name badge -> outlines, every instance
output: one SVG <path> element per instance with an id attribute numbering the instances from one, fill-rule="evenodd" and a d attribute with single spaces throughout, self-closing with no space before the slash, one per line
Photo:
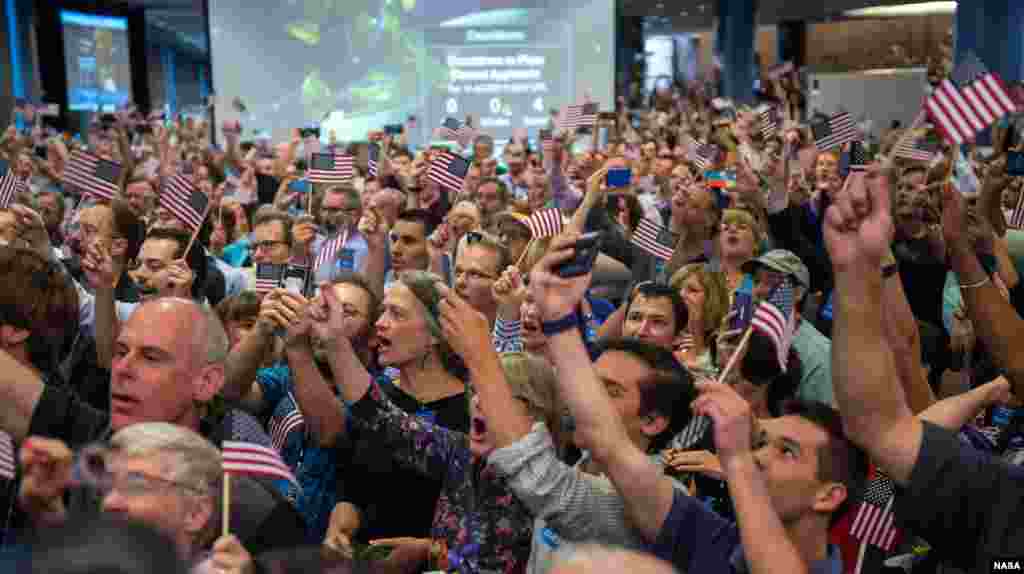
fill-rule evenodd
<path id="1" fill-rule="evenodd" d="M 546 527 L 541 530 L 540 537 L 542 542 L 548 547 L 552 549 L 556 549 L 560 547 L 562 543 L 560 538 L 553 530 L 548 527 Z"/>

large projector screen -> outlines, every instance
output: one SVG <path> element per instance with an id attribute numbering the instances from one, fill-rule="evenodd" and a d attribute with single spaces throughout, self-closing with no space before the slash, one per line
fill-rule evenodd
<path id="1" fill-rule="evenodd" d="M 218 119 L 240 119 L 246 134 L 267 129 L 278 142 L 286 138 L 289 129 L 319 122 L 324 138 L 333 129 L 341 142 L 362 139 L 369 130 L 406 121 L 411 114 L 417 116 L 417 132 L 409 135 L 412 142 L 424 142 L 445 117 L 474 116 L 485 130 L 499 139 L 509 138 L 515 128 L 533 129 L 547 123 L 550 109 L 582 101 L 586 94 L 607 109 L 612 107 L 614 52 L 614 0 L 298 0 L 270 3 L 241 0 L 210 0 L 211 46 Z M 237 96 L 245 103 L 246 112 L 239 112 L 229 104 Z"/>
<path id="2" fill-rule="evenodd" d="M 74 111 L 113 111 L 116 107 L 124 105 L 131 100 L 131 74 L 127 20 L 123 18 L 88 14 L 64 10 L 60 13 L 63 35 L 69 110 Z"/>

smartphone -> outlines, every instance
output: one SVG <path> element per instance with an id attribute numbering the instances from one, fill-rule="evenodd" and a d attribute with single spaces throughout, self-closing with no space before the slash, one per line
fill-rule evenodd
<path id="1" fill-rule="evenodd" d="M 606 185 L 610 188 L 618 188 L 629 187 L 631 180 L 631 168 L 613 168 L 608 170 L 606 177 Z"/>
<path id="2" fill-rule="evenodd" d="M 383 126 L 384 133 L 390 135 L 399 135 L 403 132 L 404 128 L 401 124 L 391 124 Z"/>
<path id="3" fill-rule="evenodd" d="M 1006 171 L 1007 175 L 1014 176 L 1024 176 L 1024 152 L 1018 151 L 1008 151 L 1007 154 Z"/>
<path id="4" fill-rule="evenodd" d="M 304 295 L 307 287 L 309 274 L 308 267 L 294 264 L 289 264 L 281 278 L 280 287 L 292 293 L 299 295 Z"/>
<path id="5" fill-rule="evenodd" d="M 574 247 L 575 252 L 572 258 L 561 264 L 555 270 L 556 274 L 564 278 L 569 278 L 581 276 L 590 272 L 599 252 L 600 232 L 592 232 L 583 235 L 578 239 Z"/>

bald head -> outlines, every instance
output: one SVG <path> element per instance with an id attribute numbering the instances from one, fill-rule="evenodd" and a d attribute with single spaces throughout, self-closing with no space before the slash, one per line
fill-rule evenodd
<path id="1" fill-rule="evenodd" d="M 229 348 L 229 341 L 222 323 L 215 313 L 208 307 L 193 300 L 175 297 L 165 297 L 146 301 L 139 306 L 132 315 L 132 319 L 141 311 L 147 309 L 141 319 L 154 314 L 160 321 L 167 321 L 167 325 L 174 325 L 173 332 L 178 336 L 192 339 L 193 360 L 198 364 L 219 364 L 225 362 Z"/>

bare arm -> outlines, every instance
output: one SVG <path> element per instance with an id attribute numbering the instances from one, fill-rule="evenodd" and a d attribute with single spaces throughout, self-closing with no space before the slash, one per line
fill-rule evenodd
<path id="1" fill-rule="evenodd" d="M 303 344 L 294 345 L 286 348 L 286 354 L 293 377 L 295 398 L 299 408 L 321 447 L 330 447 L 335 445 L 339 437 L 345 435 L 345 408 L 333 393 L 317 367 L 307 338 Z"/>
<path id="2" fill-rule="evenodd" d="M 888 183 L 885 177 L 873 173 L 852 175 L 854 184 L 844 187 L 835 205 L 829 207 L 824 228 L 826 241 L 835 271 L 836 300 L 832 347 L 832 369 L 835 398 L 843 419 L 844 427 L 852 440 L 860 446 L 898 483 L 906 484 L 917 457 L 922 438 L 922 425 L 913 416 L 901 392 L 896 387 L 898 378 L 892 353 L 887 344 L 883 327 L 881 260 L 888 246 L 892 228 L 888 197 Z M 863 214 L 865 203 L 869 206 L 869 214 L 857 217 L 858 207 Z"/>
<path id="3" fill-rule="evenodd" d="M 229 402 L 241 406 L 249 412 L 257 412 L 262 406 L 262 392 L 255 382 L 258 371 L 273 341 L 274 324 L 261 318 L 248 336 L 244 337 L 228 355 L 225 366 L 225 381 L 221 391 L 223 398 Z"/>
<path id="4" fill-rule="evenodd" d="M 921 363 L 920 333 L 906 297 L 898 272 L 883 280 L 883 328 L 886 339 L 894 356 L 897 375 L 911 412 L 918 413 L 930 406 L 935 399 Z"/>
<path id="5" fill-rule="evenodd" d="M 992 381 L 969 391 L 952 396 L 936 402 L 920 414 L 920 418 L 947 429 L 957 431 L 964 425 L 968 423 L 983 409 L 1004 399 L 1009 393 L 1010 383 L 1005 377 L 1000 377 Z"/>

